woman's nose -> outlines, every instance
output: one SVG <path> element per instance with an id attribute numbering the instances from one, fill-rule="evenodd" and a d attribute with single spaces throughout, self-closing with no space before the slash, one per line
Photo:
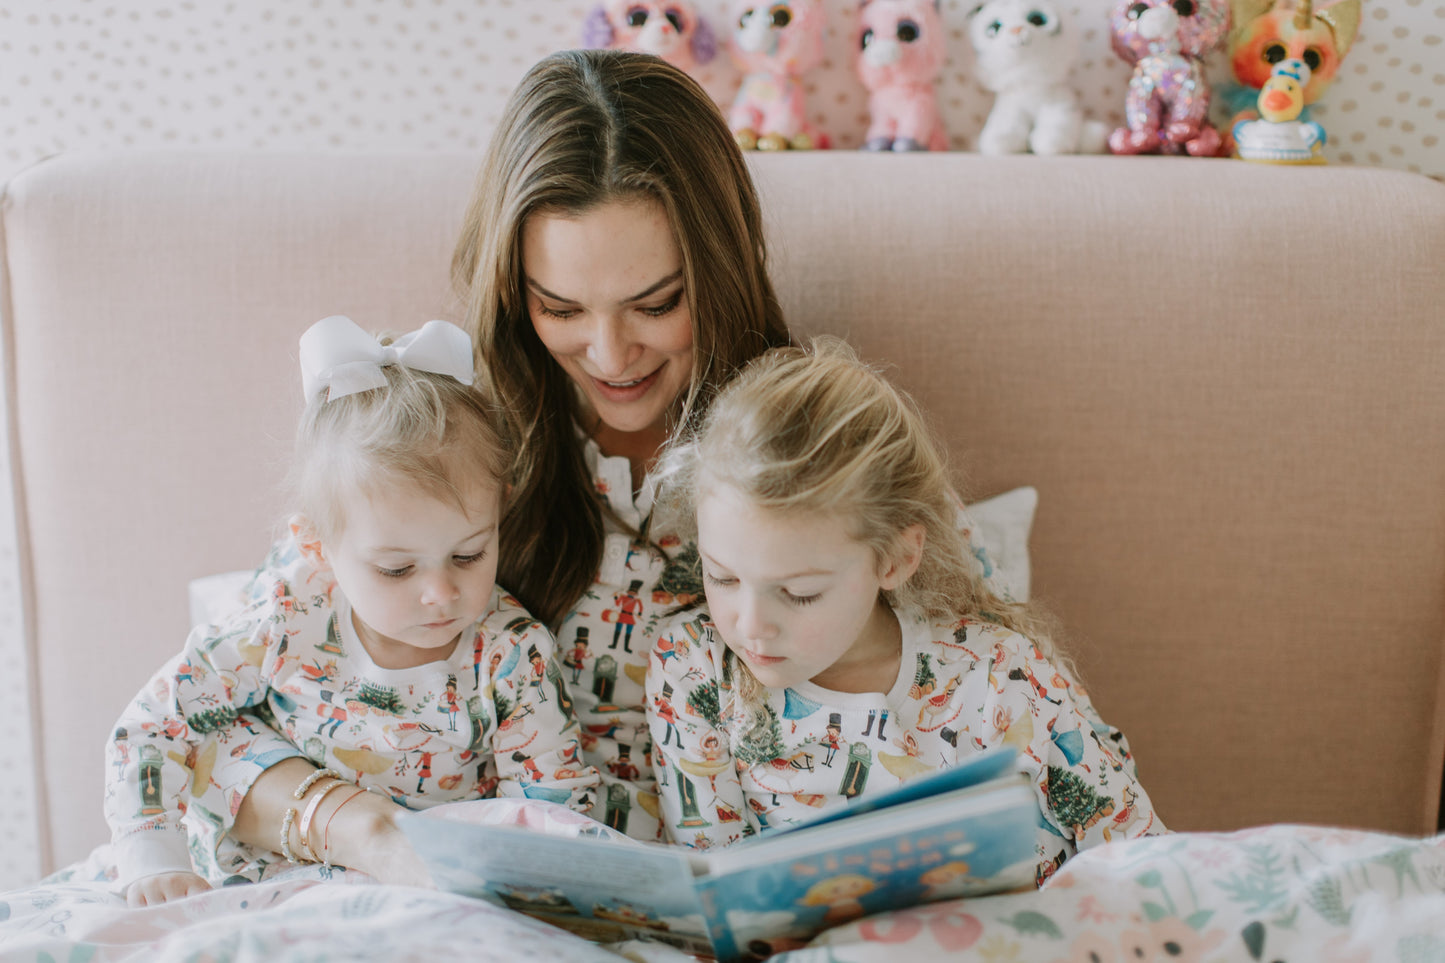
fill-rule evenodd
<path id="1" fill-rule="evenodd" d="M 624 376 L 631 361 L 629 340 L 624 321 L 616 317 L 598 317 L 587 351 L 587 355 L 598 375 L 604 378 Z"/>

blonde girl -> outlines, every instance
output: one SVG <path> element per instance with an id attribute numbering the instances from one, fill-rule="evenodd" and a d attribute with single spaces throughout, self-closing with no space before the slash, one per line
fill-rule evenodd
<path id="1" fill-rule="evenodd" d="M 472 342 L 459 327 L 437 320 L 393 342 L 376 339 L 342 316 L 313 325 L 300 341 L 306 406 L 298 434 L 293 475 L 299 509 L 290 533 L 253 587 L 253 601 L 224 619 L 193 631 L 182 651 L 152 678 L 117 722 L 108 747 L 106 804 L 121 884 L 131 905 L 149 905 L 200 891 L 231 877 L 258 878 L 270 866 L 300 862 L 351 863 L 344 824 L 332 832 L 332 820 L 345 806 L 361 810 L 368 798 L 411 809 L 489 795 L 539 795 L 586 811 L 596 796 L 598 774 L 578 761 L 577 725 L 553 655 L 552 635 L 495 582 L 507 460 L 486 401 L 473 387 Z M 267 764 L 282 756 L 302 756 L 318 767 L 293 786 L 291 801 L 270 836 L 272 853 L 241 845 L 224 830 L 237 798 L 225 791 L 235 769 Z"/>
<path id="2" fill-rule="evenodd" d="M 697 540 L 707 610 L 680 614 L 662 633 L 648 669 L 647 692 L 666 825 L 679 843 L 716 846 L 892 786 L 998 746 L 1012 746 L 1036 790 L 1041 816 L 1036 848 L 1040 881 L 1081 845 L 1164 831 L 1137 779 L 1122 734 L 1102 723 L 1051 641 L 1050 622 L 1032 607 L 1002 599 L 989 589 L 956 522 L 957 502 L 942 455 L 910 400 L 837 340 L 822 339 L 808 349 L 783 347 L 758 359 L 720 393 L 699 427 L 665 454 L 659 470 L 664 505 Z"/>

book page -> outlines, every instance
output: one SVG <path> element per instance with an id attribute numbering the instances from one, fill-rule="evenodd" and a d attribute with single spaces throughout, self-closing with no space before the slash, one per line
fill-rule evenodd
<path id="1" fill-rule="evenodd" d="M 694 885 L 692 858 L 687 852 L 638 842 L 552 836 L 512 827 L 469 824 L 417 814 L 402 814 L 397 820 L 440 889 L 488 900 L 564 928 L 600 943 L 640 937 L 666 942 L 690 952 L 712 952 L 706 924 Z"/>

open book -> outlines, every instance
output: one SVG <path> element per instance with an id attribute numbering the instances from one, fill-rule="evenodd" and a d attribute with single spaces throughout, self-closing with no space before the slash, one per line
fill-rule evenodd
<path id="1" fill-rule="evenodd" d="M 807 823 L 772 829 L 722 849 L 701 851 L 616 838 L 551 836 L 514 827 L 455 822 L 421 813 L 400 815 L 401 825 L 440 889 L 489 899 L 603 943 L 639 937 L 667 942 L 686 951 L 725 960 L 756 958 L 799 945 L 826 928 L 864 915 L 926 902 L 1032 886 L 1038 806 L 1027 780 L 1013 770 L 1013 749 L 988 752 L 960 766 L 915 779 L 887 793 L 832 810 Z"/>

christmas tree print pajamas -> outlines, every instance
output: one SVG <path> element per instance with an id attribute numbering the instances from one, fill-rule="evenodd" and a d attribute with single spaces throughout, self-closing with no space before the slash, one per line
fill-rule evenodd
<path id="1" fill-rule="evenodd" d="M 193 870 L 216 883 L 232 875 L 257 878 L 269 860 L 226 836 L 245 791 L 258 773 L 283 758 L 299 754 L 411 809 L 494 795 L 541 797 L 585 811 L 597 800 L 598 774 L 579 759 L 578 729 L 549 632 L 499 588 L 481 619 L 465 630 L 449 658 L 413 668 L 385 669 L 373 664 L 354 633 L 350 607 L 329 576 L 316 571 L 293 546 L 282 542 L 252 585 L 252 603 L 222 623 L 193 629 L 182 652 L 155 674 L 120 717 L 107 744 L 106 809 L 122 883 L 158 872 Z"/>
<path id="2" fill-rule="evenodd" d="M 1084 691 L 1050 663 L 1027 638 L 993 624 L 968 621 L 939 625 L 901 615 L 903 647 L 899 676 L 885 693 L 840 693 L 806 683 L 766 693 L 765 724 L 743 735 L 740 715 L 723 711 L 732 704 L 733 683 L 724 666 L 725 645 L 705 615 L 694 612 L 675 617 L 662 631 L 647 676 L 648 705 L 665 825 L 675 842 L 702 848 L 726 844 L 770 826 L 800 822 L 851 797 L 868 796 L 998 746 L 1012 746 L 1037 795 L 1041 816 L 1036 842 L 1038 880 L 1046 879 L 1079 846 L 1165 832 L 1137 778 L 1124 735 L 1101 721 Z"/>

